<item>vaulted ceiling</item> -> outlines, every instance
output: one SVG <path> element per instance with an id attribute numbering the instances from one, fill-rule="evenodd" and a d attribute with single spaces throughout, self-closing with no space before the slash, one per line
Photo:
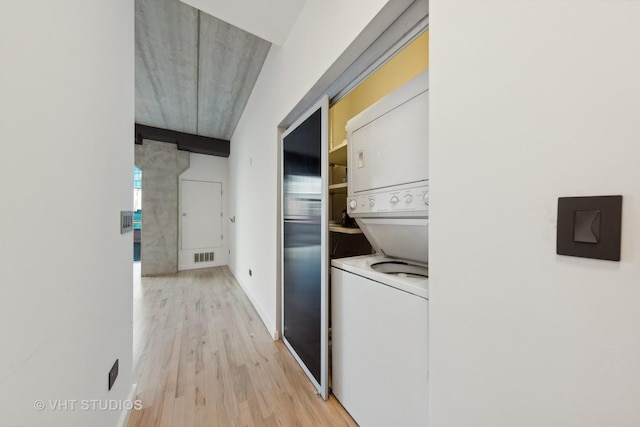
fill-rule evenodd
<path id="1" fill-rule="evenodd" d="M 306 0 L 181 0 L 181 1 L 243 29 L 276 45 L 282 45 L 285 41 Z"/>
<path id="2" fill-rule="evenodd" d="M 136 123 L 182 132 L 222 139 L 230 140 L 254 86 L 272 43 L 177 0 L 135 0 L 135 36 L 136 94 L 135 115 Z"/>

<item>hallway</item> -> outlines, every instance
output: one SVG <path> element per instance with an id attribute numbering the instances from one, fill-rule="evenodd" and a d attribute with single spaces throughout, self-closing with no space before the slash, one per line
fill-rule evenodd
<path id="1" fill-rule="evenodd" d="M 140 263 L 136 263 L 134 281 L 134 377 L 138 384 L 135 398 L 142 401 L 143 410 L 132 410 L 128 427 L 185 426 L 356 426 L 354 422 L 333 396 L 326 403 L 322 400 L 281 341 L 273 341 L 247 298 L 227 267 L 185 271 L 174 275 L 139 278 Z"/>

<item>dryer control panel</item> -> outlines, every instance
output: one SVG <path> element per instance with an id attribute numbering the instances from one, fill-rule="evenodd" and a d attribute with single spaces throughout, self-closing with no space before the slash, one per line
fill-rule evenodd
<path id="1" fill-rule="evenodd" d="M 407 216 L 411 217 L 424 216 L 428 217 L 429 199 L 428 185 L 421 185 L 414 187 L 409 187 L 401 189 L 397 188 L 389 191 L 375 192 L 371 192 L 367 194 L 349 196 L 347 200 L 347 213 L 352 217 L 383 216 Z"/>

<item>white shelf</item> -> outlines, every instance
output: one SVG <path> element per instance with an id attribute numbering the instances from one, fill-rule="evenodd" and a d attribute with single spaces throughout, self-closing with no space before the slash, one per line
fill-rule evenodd
<path id="1" fill-rule="evenodd" d="M 347 142 L 345 139 L 343 142 L 329 150 L 329 163 L 338 165 L 347 166 Z"/>
<path id="2" fill-rule="evenodd" d="M 333 192 L 344 192 L 346 193 L 348 185 L 348 183 L 339 183 L 337 184 L 333 184 L 329 185 L 329 190 Z"/>
<path id="3" fill-rule="evenodd" d="M 347 234 L 363 234 L 362 230 L 360 228 L 354 227 L 345 227 L 337 225 L 329 225 L 329 231 L 332 232 Z"/>

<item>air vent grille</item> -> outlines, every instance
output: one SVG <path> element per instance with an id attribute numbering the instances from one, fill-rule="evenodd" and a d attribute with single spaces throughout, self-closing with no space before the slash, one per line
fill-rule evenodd
<path id="1" fill-rule="evenodd" d="M 194 256 L 194 262 L 196 263 L 205 262 L 209 262 L 214 261 L 214 258 L 215 252 L 207 252 L 203 253 L 195 253 Z"/>

